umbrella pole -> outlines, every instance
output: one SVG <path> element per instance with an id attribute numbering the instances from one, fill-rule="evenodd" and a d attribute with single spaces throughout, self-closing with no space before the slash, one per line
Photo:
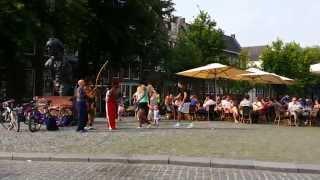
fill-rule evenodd
<path id="1" fill-rule="evenodd" d="M 216 77 L 217 73 L 215 68 L 214 73 L 214 92 L 215 98 L 215 100 L 217 96 L 216 89 Z"/>
<path id="2" fill-rule="evenodd" d="M 214 86 L 215 100 L 216 103 L 215 107 L 217 104 L 217 99 L 216 86 L 216 73 L 217 75 L 216 70 L 215 68 L 215 73 Z M 213 109 L 213 111 L 212 120 L 214 120 L 214 115 L 215 113 Z"/>

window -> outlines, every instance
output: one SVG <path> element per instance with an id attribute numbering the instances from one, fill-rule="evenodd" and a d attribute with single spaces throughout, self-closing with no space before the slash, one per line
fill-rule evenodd
<path id="1" fill-rule="evenodd" d="M 123 74 L 123 78 L 126 79 L 130 79 L 130 66 L 126 66 L 125 68 L 122 68 Z"/>
<path id="2" fill-rule="evenodd" d="M 112 77 L 115 78 L 119 78 L 120 77 L 120 73 L 119 70 L 113 70 L 112 73 Z"/>
<path id="3" fill-rule="evenodd" d="M 131 69 L 130 67 L 131 71 L 131 73 L 129 74 L 131 74 L 130 78 L 133 80 L 139 80 L 140 72 L 139 64 L 138 63 L 135 65 L 131 65 Z"/>

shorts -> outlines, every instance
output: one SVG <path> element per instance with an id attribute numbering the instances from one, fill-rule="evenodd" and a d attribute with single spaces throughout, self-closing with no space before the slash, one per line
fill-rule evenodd
<path id="1" fill-rule="evenodd" d="M 188 103 L 183 103 L 180 107 L 179 105 L 178 111 L 185 114 L 189 113 L 190 103 L 191 102 L 186 102 Z"/>
<path id="2" fill-rule="evenodd" d="M 88 114 L 91 116 L 95 116 L 95 111 L 96 113 L 95 109 L 88 109 Z"/>
<path id="3" fill-rule="evenodd" d="M 138 106 L 139 111 L 140 109 L 144 110 L 145 113 L 148 113 L 149 108 L 148 107 L 148 103 L 139 103 Z"/>

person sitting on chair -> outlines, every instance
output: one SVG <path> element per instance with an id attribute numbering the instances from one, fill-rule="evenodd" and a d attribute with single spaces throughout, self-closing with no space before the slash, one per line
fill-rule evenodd
<path id="1" fill-rule="evenodd" d="M 301 104 L 298 102 L 296 97 L 293 97 L 291 102 L 288 105 L 288 110 L 290 114 L 291 117 L 291 114 L 294 118 L 294 121 L 296 126 L 298 125 L 297 123 L 298 119 L 301 115 L 302 113 L 302 109 L 303 109 Z"/>
<path id="2" fill-rule="evenodd" d="M 223 114 L 222 118 L 225 118 L 226 115 L 232 114 L 232 105 L 231 101 L 230 96 L 227 96 L 223 98 L 221 102 L 221 103 L 223 110 Z"/>
<path id="3" fill-rule="evenodd" d="M 231 103 L 231 112 L 233 116 L 233 118 L 235 123 L 239 123 L 238 119 L 239 117 L 239 111 L 238 110 L 236 101 L 231 99 L 230 101 Z"/>
<path id="4" fill-rule="evenodd" d="M 264 106 L 262 100 L 262 98 L 261 97 L 257 97 L 257 100 L 252 104 L 253 110 L 252 116 L 253 122 L 258 122 L 259 117 L 262 113 L 263 115 Z"/>

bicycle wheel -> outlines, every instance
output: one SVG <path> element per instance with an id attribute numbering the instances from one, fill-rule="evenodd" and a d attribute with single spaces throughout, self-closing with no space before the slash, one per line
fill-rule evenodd
<path id="1" fill-rule="evenodd" d="M 33 117 L 29 117 L 28 120 L 28 127 L 30 132 L 34 132 L 38 130 L 37 125 L 38 127 L 38 124 L 35 118 Z"/>

